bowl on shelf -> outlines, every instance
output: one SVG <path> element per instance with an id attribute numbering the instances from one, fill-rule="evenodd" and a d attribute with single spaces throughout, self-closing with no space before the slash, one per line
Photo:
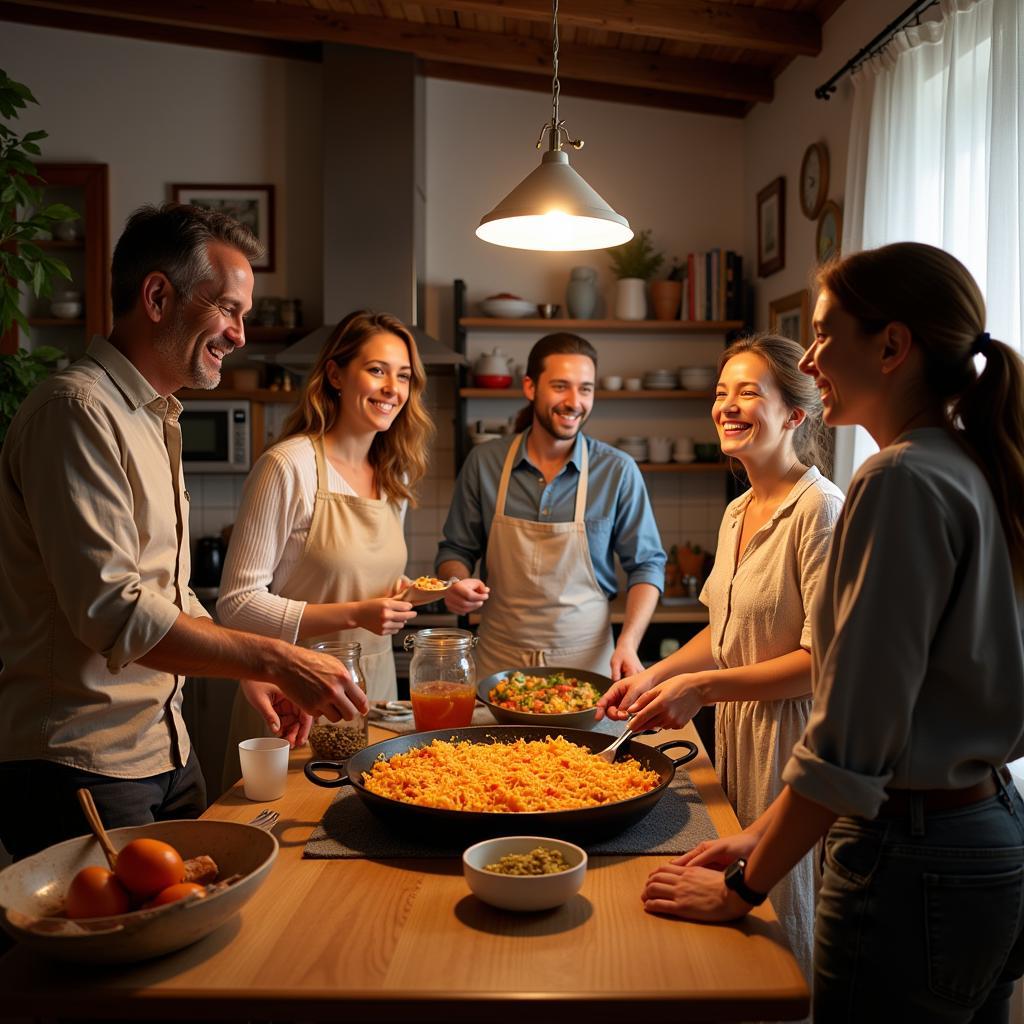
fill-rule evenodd
<path id="1" fill-rule="evenodd" d="M 577 894 L 583 885 L 587 868 L 587 853 L 580 847 L 563 840 L 536 836 L 507 836 L 483 841 L 468 848 L 463 855 L 463 873 L 469 888 L 479 900 L 501 909 L 517 911 L 540 911 L 560 906 Z M 512 854 L 527 854 L 538 848 L 557 851 L 571 867 L 565 870 L 549 874 L 533 875 L 511 875 L 487 871 L 485 866 L 498 862 L 504 856 Z"/>
<path id="2" fill-rule="evenodd" d="M 538 308 L 536 304 L 516 297 L 491 297 L 481 302 L 480 307 L 483 313 L 488 316 L 498 318 L 520 318 L 537 315 Z"/>
<path id="3" fill-rule="evenodd" d="M 558 317 L 561 305 L 550 303 L 537 304 L 536 310 L 539 316 L 544 319 L 553 319 Z"/>
<path id="4" fill-rule="evenodd" d="M 207 854 L 217 863 L 220 879 L 239 876 L 235 882 L 200 899 L 176 902 L 151 910 L 141 910 L 115 916 L 74 921 L 56 916 L 62 909 L 68 884 L 82 867 L 107 864 L 98 842 L 90 835 L 68 840 L 10 865 L 0 873 L 0 922 L 9 934 L 33 950 L 60 959 L 97 964 L 130 963 L 177 950 L 199 940 L 233 917 L 263 882 L 277 856 L 278 844 L 273 835 L 253 825 L 213 820 L 173 820 L 110 830 L 109 834 L 116 850 L 137 838 L 150 838 L 169 843 L 185 858 Z"/>
<path id="5" fill-rule="evenodd" d="M 694 443 L 693 450 L 694 456 L 697 462 L 712 463 L 720 461 L 721 451 L 718 442 Z"/>
<path id="6" fill-rule="evenodd" d="M 50 307 L 51 312 L 54 317 L 62 319 L 76 319 L 82 314 L 83 308 L 82 302 L 78 300 L 59 300 L 51 302 Z"/>
<path id="7" fill-rule="evenodd" d="M 715 386 L 717 375 L 715 367 L 707 366 L 696 366 L 694 367 L 681 367 L 679 371 L 679 381 L 681 388 L 689 390 L 707 390 Z"/>
<path id="8" fill-rule="evenodd" d="M 478 375 L 474 375 L 474 385 L 479 388 L 494 389 L 506 389 L 510 387 L 513 379 L 511 375 L 501 375 L 482 374 Z"/>

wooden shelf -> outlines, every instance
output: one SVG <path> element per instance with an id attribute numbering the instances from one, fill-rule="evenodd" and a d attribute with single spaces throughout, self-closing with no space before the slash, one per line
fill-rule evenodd
<path id="1" fill-rule="evenodd" d="M 744 327 L 743 321 L 719 321 L 643 320 L 635 321 L 606 319 L 602 320 L 523 318 L 464 317 L 459 320 L 459 326 L 468 329 L 518 330 L 567 330 L 579 332 L 598 331 L 680 333 L 689 334 L 714 334 Z"/>
<path id="2" fill-rule="evenodd" d="M 81 328 L 85 326 L 85 320 L 81 318 L 72 319 L 52 317 L 29 317 L 28 320 L 29 325 L 35 327 L 70 327 Z"/>
<path id="3" fill-rule="evenodd" d="M 727 472 L 731 468 L 728 462 L 695 462 L 686 463 L 653 463 L 645 462 L 637 464 L 642 473 L 692 473 Z"/>
<path id="4" fill-rule="evenodd" d="M 658 389 L 632 391 L 621 389 L 612 391 L 598 388 L 594 396 L 602 400 L 673 399 L 696 399 L 705 400 L 714 398 L 714 392 L 709 390 Z M 493 389 L 468 387 L 459 389 L 460 397 L 470 399 L 514 399 L 522 402 L 526 400 L 518 388 Z"/>
<path id="5" fill-rule="evenodd" d="M 273 390 L 265 388 L 249 390 L 242 390 L 227 388 L 217 388 L 212 390 L 196 389 L 184 389 L 176 393 L 176 397 L 181 401 L 210 400 L 246 400 L 270 404 L 277 403 L 294 403 L 298 398 L 300 392 L 296 388 L 290 391 L 278 390 Z"/>

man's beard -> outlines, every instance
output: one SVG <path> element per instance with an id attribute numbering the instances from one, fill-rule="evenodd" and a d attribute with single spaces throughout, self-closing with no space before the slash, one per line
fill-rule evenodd
<path id="1" fill-rule="evenodd" d="M 190 329 L 180 311 L 176 310 L 171 322 L 167 324 L 166 331 L 159 332 L 153 342 L 154 348 L 187 375 L 186 381 L 182 386 L 196 389 L 209 390 L 216 388 L 221 380 L 222 373 L 220 368 L 212 369 L 205 365 L 203 355 L 207 345 L 214 342 L 226 349 L 225 356 L 233 350 L 234 345 L 222 336 L 207 339 L 201 343 L 196 342 L 185 366 L 189 343 L 192 339 Z"/>
<path id="2" fill-rule="evenodd" d="M 533 412 L 535 418 L 543 429 L 553 438 L 557 440 L 570 440 L 576 437 L 589 417 L 589 413 L 583 413 L 576 422 L 574 428 L 566 429 L 555 424 L 552 414 L 546 411 L 542 411 L 534 404 Z"/>

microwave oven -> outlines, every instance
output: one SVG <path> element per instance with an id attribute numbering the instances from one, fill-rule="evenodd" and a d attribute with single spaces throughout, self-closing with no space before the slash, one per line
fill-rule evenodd
<path id="1" fill-rule="evenodd" d="M 252 420 L 250 402 L 243 400 L 199 400 L 185 401 L 179 419 L 182 436 L 182 465 L 185 473 L 217 473 L 248 472 L 250 468 Z"/>

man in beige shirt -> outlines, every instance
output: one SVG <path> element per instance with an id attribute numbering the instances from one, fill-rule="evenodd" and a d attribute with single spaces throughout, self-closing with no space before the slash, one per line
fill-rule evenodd
<path id="1" fill-rule="evenodd" d="M 206 789 L 180 713 L 186 674 L 252 678 L 263 682 L 258 698 L 275 711 L 281 734 L 296 739 L 299 708 L 337 720 L 366 710 L 366 699 L 336 660 L 277 640 L 218 628 L 189 589 L 188 497 L 181 467 L 180 404 L 172 393 L 183 387 L 214 388 L 220 381 L 222 359 L 244 343 L 243 315 L 251 308 L 253 277 L 249 261 L 261 252 L 254 237 L 230 217 L 193 207 L 170 204 L 133 213 L 116 247 L 112 264 L 113 330 L 109 339 L 95 338 L 84 357 L 37 387 L 17 412 L 0 453 L 0 841 L 16 859 L 88 830 L 74 795 L 81 785 L 90 789 L 108 828 L 202 813 Z"/>

